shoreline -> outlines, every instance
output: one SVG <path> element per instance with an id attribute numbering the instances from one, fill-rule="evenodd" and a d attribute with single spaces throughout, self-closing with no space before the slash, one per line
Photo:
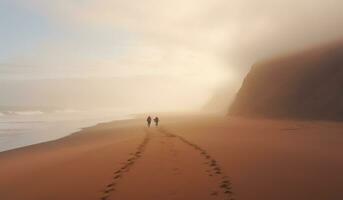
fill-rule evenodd
<path id="1" fill-rule="evenodd" d="M 57 140 L 0 153 L 0 198 L 4 200 L 23 199 L 30 200 L 63 199 L 67 200 L 78 199 L 90 200 L 136 199 L 147 200 L 168 198 L 180 200 L 199 199 L 199 200 L 224 199 L 232 194 L 235 199 L 253 200 L 298 199 L 310 199 L 314 200 L 331 199 L 336 200 L 343 198 L 339 185 L 343 184 L 343 177 L 338 176 L 343 165 L 340 153 L 343 149 L 343 123 L 330 122 L 292 121 L 195 116 L 175 117 L 162 116 L 161 127 L 146 128 L 144 119 L 134 119 L 101 123 Z"/>
<path id="2" fill-rule="evenodd" d="M 98 122 L 94 122 L 92 125 L 88 125 L 79 127 L 71 128 L 64 128 L 66 129 L 58 132 L 57 133 L 58 135 L 62 135 L 55 138 L 38 140 L 37 142 L 37 138 L 36 141 L 32 143 L 30 142 L 26 144 L 22 144 L 14 145 L 17 147 L 10 148 L 3 150 L 0 151 L 0 154 L 10 151 L 23 148 L 41 144 L 58 140 L 63 138 L 68 137 L 79 132 L 81 132 L 86 129 L 90 128 L 95 127 L 104 123 L 109 123 L 117 121 L 129 120 L 133 120 L 135 119 L 132 114 L 121 117 L 120 117 L 117 119 L 112 119 L 104 121 L 99 119 L 99 121 Z M 31 139 L 34 140 L 36 140 L 35 139 Z M 16 136 L 11 136 L 14 137 Z"/>

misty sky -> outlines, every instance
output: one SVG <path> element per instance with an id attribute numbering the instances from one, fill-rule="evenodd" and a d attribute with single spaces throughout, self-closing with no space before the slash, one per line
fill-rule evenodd
<path id="1" fill-rule="evenodd" d="M 343 2 L 339 0 L 291 0 L 287 1 L 269 0 L 182 0 L 165 1 L 159 0 L 0 0 L 0 91 L 4 97 L 0 101 L 0 105 L 45 105 L 107 107 L 123 106 L 148 109 L 154 106 L 158 109 L 171 109 L 201 108 L 219 88 L 225 87 L 233 95 L 250 66 L 255 62 L 277 55 L 342 38 Z"/>

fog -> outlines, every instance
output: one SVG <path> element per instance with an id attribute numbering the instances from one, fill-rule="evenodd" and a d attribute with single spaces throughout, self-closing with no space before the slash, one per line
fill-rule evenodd
<path id="1" fill-rule="evenodd" d="M 110 109 L 114 111 L 136 113 L 155 111 L 192 111 L 196 110 L 204 104 L 207 98 L 206 94 L 202 91 L 204 90 L 196 87 L 200 85 L 189 82 L 185 82 L 181 79 L 173 79 L 169 77 L 157 77 L 138 76 L 127 78 L 118 78 L 66 79 L 19 80 L 4 80 L 0 81 L 0 89 L 3 94 L 11 94 L 9 95 L 2 95 L 1 102 L 6 102 L 0 105 L 0 110 L 10 108 L 15 109 L 28 107 L 24 110 L 32 110 L 31 108 L 48 111 L 51 110 L 99 110 Z M 183 84 L 183 90 L 175 90 L 175 83 Z M 202 99 L 202 101 L 193 101 L 194 98 Z M 157 84 L 162 81 L 161 85 Z"/>
<path id="2" fill-rule="evenodd" d="M 77 108 L 82 107 L 87 108 L 129 108 L 135 111 L 194 110 L 201 109 L 215 96 L 225 97 L 216 94 L 226 89 L 227 105 L 239 87 L 243 78 L 253 63 L 281 54 L 287 53 L 341 39 L 343 35 L 342 15 L 343 2 L 338 0 L 292 0 L 288 1 L 272 0 L 176 0 L 172 1 L 150 0 L 107 0 L 99 1 L 91 0 L 83 1 L 57 0 L 53 1 L 37 0 L 3 0 L 0 5 L 3 9 L 0 22 L 2 29 L 0 41 L 3 45 L 0 49 L 0 76 L 1 82 L 0 91 L 2 95 L 0 105 L 37 105 Z"/>

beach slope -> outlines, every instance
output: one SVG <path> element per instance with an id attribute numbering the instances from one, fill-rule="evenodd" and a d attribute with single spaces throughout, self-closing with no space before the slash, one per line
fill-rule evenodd
<path id="1" fill-rule="evenodd" d="M 343 165 L 341 154 L 343 147 L 342 123 L 311 121 L 259 120 L 238 118 L 204 117 L 162 117 L 161 127 L 146 128 L 143 119 L 121 121 L 101 124 L 81 131 L 70 136 L 54 141 L 0 153 L 0 200 L 22 199 L 29 200 L 61 199 L 65 200 L 78 199 L 109 199 L 146 200 L 165 199 L 186 200 L 195 199 L 202 200 L 213 199 L 272 200 L 295 199 L 304 200 L 343 199 L 342 189 L 343 177 L 339 175 Z"/>

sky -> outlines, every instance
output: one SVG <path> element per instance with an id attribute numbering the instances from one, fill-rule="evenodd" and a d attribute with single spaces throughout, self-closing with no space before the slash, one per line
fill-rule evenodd
<path id="1" fill-rule="evenodd" d="M 339 39 L 343 37 L 342 14 L 343 1 L 337 0 L 296 0 L 176 0 L 170 1 L 158 0 L 0 0 L 0 91 L 4 96 L 0 101 L 0 105 L 32 105 L 76 107 L 127 107 L 139 110 L 180 110 L 199 109 L 206 104 L 217 91 L 227 90 L 228 100 L 234 95 L 252 64 L 259 61 L 273 56 L 306 48 Z"/>

